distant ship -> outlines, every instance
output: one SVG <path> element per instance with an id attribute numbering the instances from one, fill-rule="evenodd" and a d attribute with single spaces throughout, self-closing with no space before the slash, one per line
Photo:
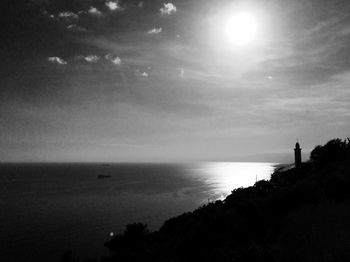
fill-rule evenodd
<path id="1" fill-rule="evenodd" d="M 111 178 L 113 176 L 109 175 L 105 175 L 101 174 L 96 177 L 99 179 Z"/>

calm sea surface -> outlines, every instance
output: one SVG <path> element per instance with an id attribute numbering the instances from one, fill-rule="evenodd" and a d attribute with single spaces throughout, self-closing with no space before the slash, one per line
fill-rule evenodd
<path id="1" fill-rule="evenodd" d="M 235 188 L 253 185 L 256 180 L 268 179 L 274 168 L 272 163 L 234 163 L 167 164 L 30 164 L 0 164 L 0 261 L 59 261 L 63 253 L 67 250 L 72 250 L 75 256 L 81 258 L 100 257 L 107 253 L 107 249 L 103 247 L 103 243 L 109 239 L 111 232 L 116 233 L 122 232 L 126 224 L 134 222 L 146 222 L 151 230 L 158 229 L 166 219 L 194 209 L 207 202 L 223 198 Z M 98 175 L 107 175 L 111 178 L 98 179 Z"/>

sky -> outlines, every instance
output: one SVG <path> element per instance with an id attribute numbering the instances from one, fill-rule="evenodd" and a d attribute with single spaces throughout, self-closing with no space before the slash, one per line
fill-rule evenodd
<path id="1" fill-rule="evenodd" d="M 280 162 L 284 153 L 293 156 L 293 148 L 298 138 L 305 153 L 333 138 L 347 138 L 350 128 L 350 2 L 345 0 L 270 0 L 258 1 L 196 0 L 150 1 L 128 0 L 26 0 L 14 1 L 4 0 L 0 5 L 0 161 L 101 162 L 244 161 L 254 160 Z M 249 44 L 237 46 L 227 34 L 227 25 L 230 18 L 240 12 L 250 13 L 256 23 L 256 34 Z"/>

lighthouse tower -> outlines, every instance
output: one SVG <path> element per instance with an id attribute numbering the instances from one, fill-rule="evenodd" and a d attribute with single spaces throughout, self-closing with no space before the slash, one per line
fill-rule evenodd
<path id="1" fill-rule="evenodd" d="M 301 155 L 301 151 L 300 144 L 297 142 L 295 146 L 294 152 L 295 154 L 295 166 L 296 168 L 300 167 L 302 162 Z"/>

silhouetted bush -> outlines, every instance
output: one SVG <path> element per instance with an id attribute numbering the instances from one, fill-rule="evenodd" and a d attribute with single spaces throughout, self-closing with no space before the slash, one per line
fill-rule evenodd
<path id="1" fill-rule="evenodd" d="M 130 245 L 135 247 L 140 245 L 146 236 L 149 232 L 147 228 L 147 225 L 140 223 L 133 223 L 135 224 L 130 224 L 126 226 L 126 229 L 123 234 L 119 235 L 118 235 L 111 240 L 111 241 L 106 243 L 106 246 L 112 251 L 116 251 L 122 246 Z"/>
<path id="2" fill-rule="evenodd" d="M 73 252 L 71 250 L 67 250 L 67 252 L 66 250 L 62 256 L 60 261 L 63 262 L 78 262 L 78 259 L 73 256 Z"/>
<path id="3" fill-rule="evenodd" d="M 317 145 L 312 151 L 310 155 L 310 160 L 320 163 L 326 163 L 332 161 L 339 161 L 347 159 L 349 159 L 350 155 L 350 140 L 348 137 L 347 140 L 335 139 L 331 140 L 326 144 L 323 146 Z"/>

